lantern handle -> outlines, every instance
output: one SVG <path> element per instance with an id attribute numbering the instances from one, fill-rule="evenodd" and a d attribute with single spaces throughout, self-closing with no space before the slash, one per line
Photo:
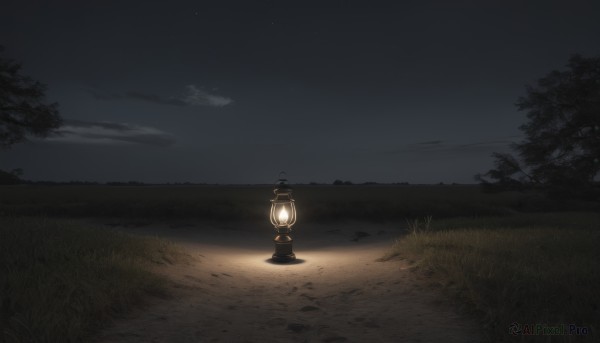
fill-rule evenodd
<path id="1" fill-rule="evenodd" d="M 287 175 L 286 171 L 281 171 L 279 174 L 279 178 L 275 184 L 274 194 L 275 193 L 276 195 L 279 190 L 291 190 L 291 186 L 288 184 L 288 180 L 286 179 Z"/>

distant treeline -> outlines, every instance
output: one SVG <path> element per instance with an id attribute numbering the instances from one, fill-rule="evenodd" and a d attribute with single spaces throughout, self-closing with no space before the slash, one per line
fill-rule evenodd
<path id="1" fill-rule="evenodd" d="M 93 185 L 124 186 L 146 186 L 169 185 L 209 185 L 206 183 L 178 182 L 172 183 L 146 183 L 137 181 L 119 182 L 106 182 L 106 183 L 91 181 L 76 181 L 78 180 L 70 181 L 35 181 L 18 179 L 6 178 L 0 178 L 0 185 L 84 185 L 88 186 Z"/>
<path id="2" fill-rule="evenodd" d="M 171 185 L 182 185 L 186 186 L 197 185 L 226 185 L 224 184 L 199 182 L 178 182 L 156 183 L 148 183 L 137 181 L 128 181 L 124 182 L 120 181 L 105 182 L 87 181 L 74 180 L 68 181 L 38 181 L 26 180 L 20 177 L 24 174 L 22 169 L 15 169 L 9 172 L 0 170 L 0 185 L 17 185 L 21 184 L 38 185 L 97 185 L 120 186 L 148 186 Z M 335 179 L 332 183 L 310 182 L 306 185 L 312 185 L 318 186 L 323 185 L 347 186 L 356 185 L 403 185 L 407 186 L 412 184 L 408 182 L 380 183 L 372 181 L 368 181 L 360 183 L 355 183 L 348 180 Z M 445 185 L 444 181 L 436 184 L 439 185 Z M 457 183 L 451 183 L 451 185 L 461 185 Z M 297 183 L 297 185 L 305 185 L 301 183 Z"/>
<path id="3" fill-rule="evenodd" d="M 8 178 L 0 178 L 0 185 L 75 185 L 73 186 L 81 185 L 90 186 L 95 185 L 118 186 L 159 186 L 163 185 L 168 186 L 202 186 L 211 185 L 215 186 L 228 184 L 208 183 L 178 182 L 158 183 L 148 183 L 136 181 L 118 182 L 105 182 L 105 183 L 93 181 L 80 181 L 76 180 L 70 181 L 36 181 Z M 370 182 L 354 183 L 350 181 L 343 181 L 337 180 L 332 183 L 323 183 L 311 182 L 307 184 L 298 183 L 297 185 L 322 186 L 327 185 L 344 186 L 367 185 L 391 185 L 408 186 L 412 184 L 405 182 L 386 183 Z M 462 185 L 457 183 L 445 184 L 441 182 L 436 185 Z"/>
<path id="4" fill-rule="evenodd" d="M 168 186 L 111 186 L 101 185 L 61 186 L 28 185 L 3 187 L 0 205 L 0 216 L 35 216 L 77 218 L 85 217 L 102 218 L 124 218 L 132 221 L 156 219 L 182 219 L 262 221 L 268 218 L 273 185 Z M 407 218 L 419 218 L 430 216 L 437 218 L 495 216 L 505 216 L 520 212 L 553 212 L 569 210 L 600 212 L 600 203 L 563 199 L 548 199 L 541 191 L 519 192 L 484 193 L 478 185 L 447 186 L 431 185 L 369 185 L 337 186 L 329 185 L 297 185 L 294 196 L 303 221 L 361 220 L 366 221 L 403 221 Z"/>

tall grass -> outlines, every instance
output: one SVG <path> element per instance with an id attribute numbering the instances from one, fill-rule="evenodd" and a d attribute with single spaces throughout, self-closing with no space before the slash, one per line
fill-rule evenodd
<path id="1" fill-rule="evenodd" d="M 430 231 L 417 231 L 398 240 L 385 259 L 397 256 L 415 261 L 416 271 L 433 272 L 434 278 L 444 285 L 446 291 L 466 303 L 483 318 L 492 342 L 512 341 L 521 339 L 528 342 L 568 342 L 581 340 L 590 341 L 598 338 L 597 332 L 594 336 L 522 336 L 514 338 L 507 333 L 512 322 L 524 324 L 574 324 L 588 327 L 592 333 L 600 329 L 600 293 L 598 289 L 600 282 L 600 217 L 597 213 L 523 214 L 522 215 L 504 218 L 451 219 L 434 222 Z"/>
<path id="2" fill-rule="evenodd" d="M 66 342 L 81 341 L 113 315 L 124 312 L 141 303 L 144 297 L 149 294 L 164 296 L 166 280 L 150 272 L 152 265 L 185 261 L 189 257 L 175 246 L 166 241 L 155 238 L 135 237 L 113 231 L 84 227 L 74 222 L 34 218 L 1 218 L 0 223 L 0 342 Z"/>

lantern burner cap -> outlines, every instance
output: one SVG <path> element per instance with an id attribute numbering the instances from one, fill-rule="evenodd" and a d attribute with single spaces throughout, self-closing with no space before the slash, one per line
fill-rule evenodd
<path id="1" fill-rule="evenodd" d="M 292 188 L 287 182 L 287 180 L 280 180 L 275 187 L 274 192 L 277 193 L 290 193 L 292 192 Z"/>

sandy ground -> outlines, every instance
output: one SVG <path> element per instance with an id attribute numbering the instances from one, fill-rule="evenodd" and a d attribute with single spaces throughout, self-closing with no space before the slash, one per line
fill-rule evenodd
<path id="1" fill-rule="evenodd" d="M 249 225 L 214 223 L 167 223 L 128 227 L 116 227 L 135 233 L 165 237 L 185 246 L 199 260 L 190 264 L 157 268 L 158 273 L 166 273 L 173 281 L 170 298 L 152 299 L 147 306 L 117 321 L 100 335 L 101 342 L 482 342 L 480 328 L 475 321 L 458 314 L 455 306 L 447 303 L 427 278 L 412 272 L 405 261 L 376 262 L 402 232 L 398 225 L 349 223 L 333 225 L 299 224 L 293 234 L 297 263 L 283 265 L 271 263 L 273 230 L 266 225 Z M 357 231 L 369 234 L 357 240 Z"/>

